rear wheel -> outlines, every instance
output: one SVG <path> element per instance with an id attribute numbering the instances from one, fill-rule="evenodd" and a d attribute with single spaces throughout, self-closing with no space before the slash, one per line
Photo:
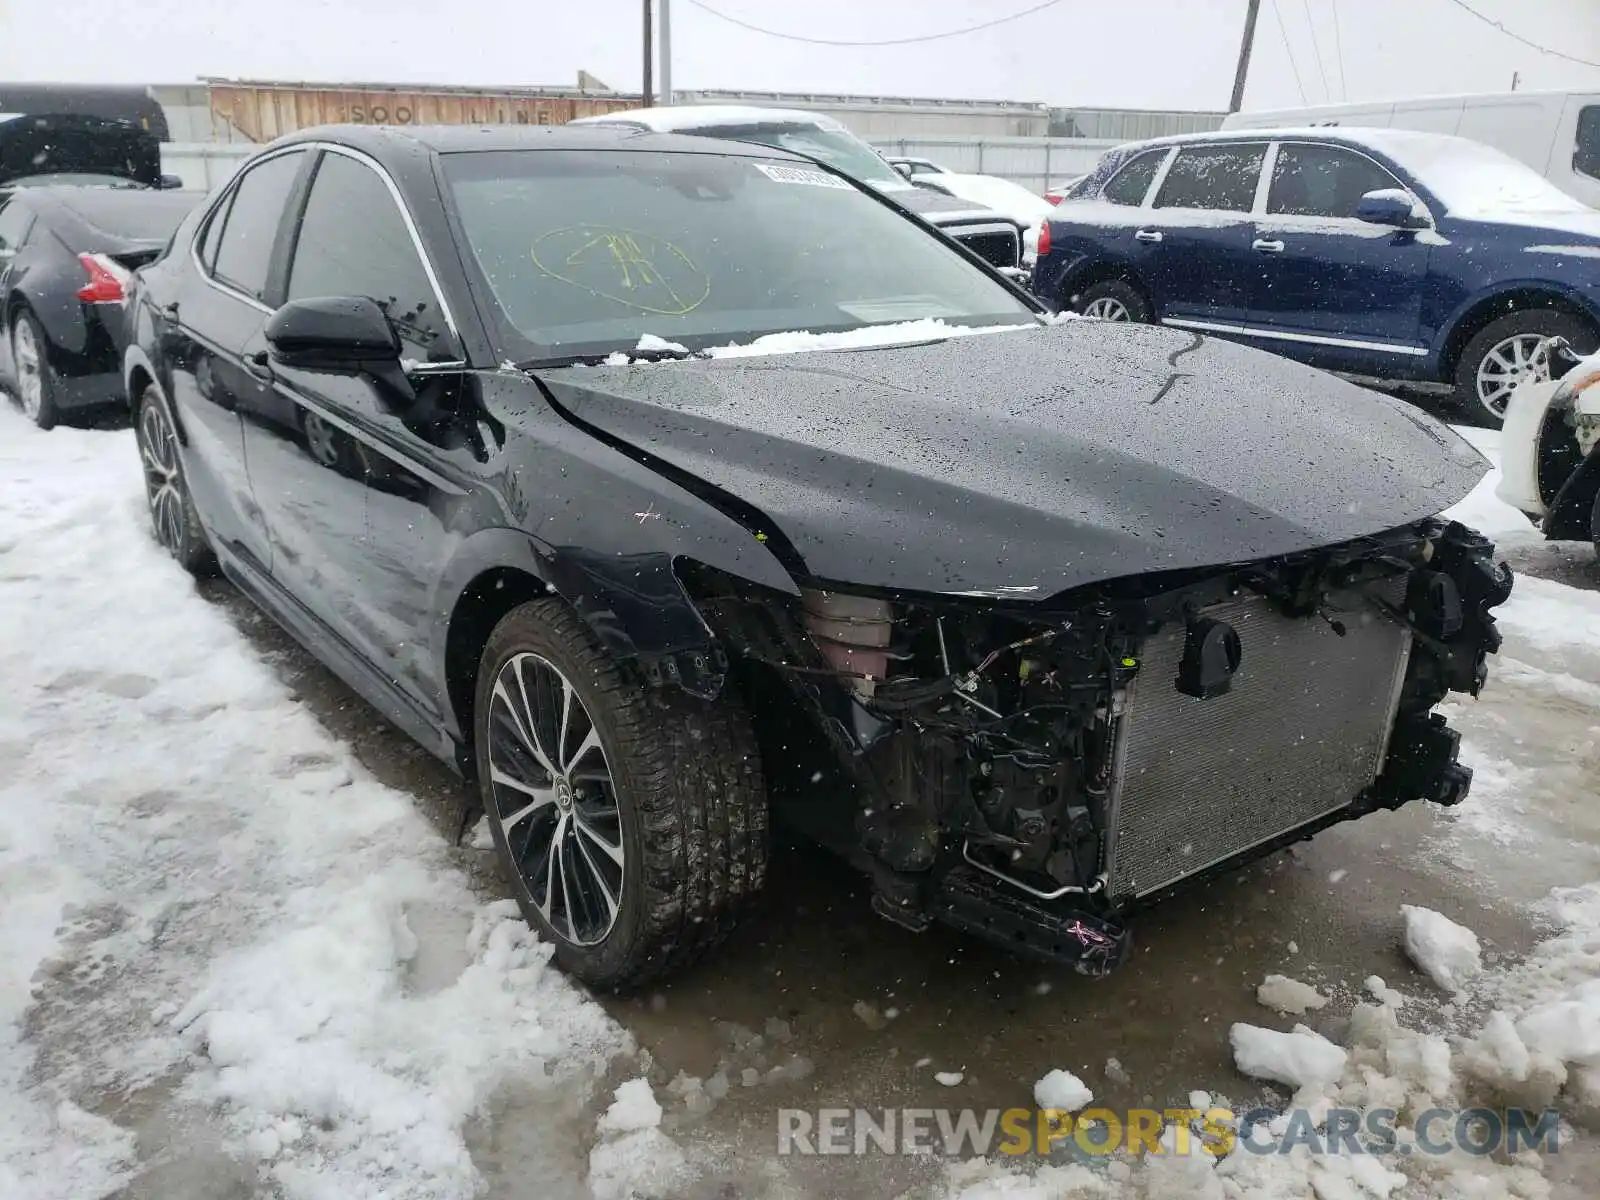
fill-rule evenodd
<path id="1" fill-rule="evenodd" d="M 1148 323 L 1152 318 L 1151 304 L 1138 289 L 1125 281 L 1112 279 L 1092 284 L 1077 295 L 1074 307 L 1084 316 L 1111 321 Z"/>
<path id="2" fill-rule="evenodd" d="M 60 414 L 55 401 L 56 382 L 47 357 L 47 342 L 42 329 L 32 314 L 25 309 L 20 309 L 13 318 L 11 335 L 13 368 L 16 376 L 17 400 L 24 414 L 40 429 L 49 430 L 58 423 Z"/>
<path id="3" fill-rule="evenodd" d="M 185 570 L 198 577 L 213 574 L 218 564 L 201 525 L 186 483 L 175 424 L 165 399 L 152 384 L 142 395 L 137 417 L 136 434 L 153 528 L 157 540 Z"/>
<path id="4" fill-rule="evenodd" d="M 671 690 L 647 688 L 634 671 L 605 654 L 570 609 L 554 599 L 526 603 L 507 615 L 491 635 L 480 662 L 474 712 L 475 753 L 480 794 L 501 864 L 525 917 L 541 936 L 555 943 L 557 962 L 571 975 L 599 989 L 626 989 L 684 967 L 722 941 L 765 883 L 768 808 L 750 722 L 729 695 L 709 704 Z"/>
<path id="5" fill-rule="evenodd" d="M 1547 339 L 1558 336 L 1565 338 L 1581 353 L 1592 353 L 1600 341 L 1593 326 L 1578 318 L 1552 309 L 1531 309 L 1507 314 L 1489 323 L 1466 344 L 1456 365 L 1454 399 L 1469 421 L 1498 429 L 1503 423 L 1509 398 L 1520 383 L 1550 378 Z"/>

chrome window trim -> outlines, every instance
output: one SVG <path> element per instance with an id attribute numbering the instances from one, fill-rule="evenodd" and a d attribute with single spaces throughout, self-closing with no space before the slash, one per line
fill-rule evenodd
<path id="1" fill-rule="evenodd" d="M 458 349 L 462 346 L 460 332 L 452 311 L 444 296 L 437 272 L 423 243 L 416 223 L 397 185 L 385 168 L 367 153 L 339 144 L 321 140 L 294 143 L 252 159 L 221 194 L 204 217 L 197 237 L 191 239 L 191 257 L 196 269 L 209 285 L 268 314 L 275 311 L 263 302 L 216 279 L 201 262 L 198 251 L 205 227 L 214 219 L 223 201 L 233 194 L 248 173 L 262 163 L 288 154 L 316 149 L 342 155 L 362 164 L 374 172 L 385 185 L 402 218 L 448 330 Z M 292 275 L 292 260 L 288 266 Z"/>

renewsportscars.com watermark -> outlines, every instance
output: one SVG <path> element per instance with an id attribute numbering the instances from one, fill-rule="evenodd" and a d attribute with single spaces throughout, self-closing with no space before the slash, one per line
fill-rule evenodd
<path id="1" fill-rule="evenodd" d="M 856 1155 L 879 1154 L 973 1156 L 1076 1153 L 1098 1157 L 1118 1153 L 1185 1156 L 1199 1151 L 1221 1158 L 1238 1150 L 1259 1155 L 1288 1154 L 1300 1146 L 1316 1154 L 1390 1155 L 1466 1153 L 1479 1156 L 1530 1149 L 1559 1153 L 1559 1114 L 1557 1110 L 1495 1109 L 1426 1109 L 1402 1131 L 1397 1110 L 1333 1108 L 1317 1115 L 1306 1109 L 1274 1110 L 1260 1107 L 1240 1114 L 1226 1108 L 1090 1109 L 1078 1114 L 1046 1109 L 780 1109 L 777 1115 L 778 1155 Z"/>

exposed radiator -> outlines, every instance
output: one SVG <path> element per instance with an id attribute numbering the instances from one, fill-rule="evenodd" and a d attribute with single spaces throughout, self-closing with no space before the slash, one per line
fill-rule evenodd
<path id="1" fill-rule="evenodd" d="M 1186 630 L 1174 622 L 1145 643 L 1139 673 L 1132 682 L 1115 752 L 1109 803 L 1108 896 L 1123 902 L 1149 894 L 1350 804 L 1380 771 L 1410 653 L 1410 631 L 1369 608 L 1341 616 L 1347 631 L 1342 638 L 1324 619 L 1283 617 L 1262 597 L 1246 596 L 1207 608 L 1204 614 L 1231 623 L 1241 637 L 1242 655 L 1230 692 L 1202 701 L 1175 689 Z"/>

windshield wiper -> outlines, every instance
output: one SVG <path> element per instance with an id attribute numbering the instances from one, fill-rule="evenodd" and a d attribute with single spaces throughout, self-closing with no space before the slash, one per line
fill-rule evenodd
<path id="1" fill-rule="evenodd" d="M 690 350 L 678 347 L 647 349 L 624 348 L 611 351 L 568 354 L 531 359 L 513 364 L 519 370 L 545 369 L 577 365 L 604 365 L 615 355 L 622 355 L 631 362 L 646 362 L 679 361 L 687 359 L 707 359 L 712 356 L 705 350 Z"/>

